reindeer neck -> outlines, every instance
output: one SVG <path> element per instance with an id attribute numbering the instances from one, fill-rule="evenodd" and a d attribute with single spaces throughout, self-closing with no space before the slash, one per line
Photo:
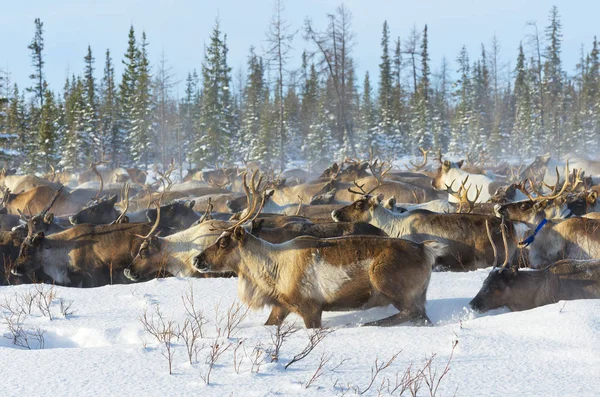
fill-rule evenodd
<path id="1" fill-rule="evenodd" d="M 371 224 L 383 230 L 391 237 L 400 237 L 405 234 L 406 227 L 405 227 L 410 211 L 405 212 L 401 214 L 396 214 L 380 205 L 378 205 L 373 210 L 370 223 Z"/>
<path id="2" fill-rule="evenodd" d="M 555 302 L 557 289 L 557 278 L 551 274 L 548 270 L 536 270 L 526 271 L 524 270 L 519 272 L 515 281 L 515 291 L 518 291 L 519 298 L 518 303 L 510 308 L 513 310 L 527 310 L 539 306 Z"/>
<path id="3" fill-rule="evenodd" d="M 256 280 L 264 282 L 264 284 L 274 289 L 280 277 L 280 273 L 282 266 L 285 262 L 284 255 L 288 255 L 292 252 L 283 252 L 282 248 L 287 247 L 288 244 L 273 244 L 249 234 L 246 234 L 246 241 L 241 249 L 241 259 L 239 264 L 240 272 L 245 273 Z M 289 262 L 289 256 L 287 261 Z"/>

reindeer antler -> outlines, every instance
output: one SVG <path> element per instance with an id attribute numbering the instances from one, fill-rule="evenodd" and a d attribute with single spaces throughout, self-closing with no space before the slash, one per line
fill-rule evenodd
<path id="1" fill-rule="evenodd" d="M 212 213 L 214 207 L 212 203 L 212 199 L 210 196 L 208 199 L 207 207 L 205 212 L 199 220 L 198 223 L 201 223 L 212 219 L 211 213 Z"/>
<path id="2" fill-rule="evenodd" d="M 146 240 L 153 236 L 158 227 L 160 222 L 161 208 L 161 204 L 160 199 L 158 199 L 153 202 L 156 206 L 157 212 L 157 216 L 154 224 L 149 232 L 146 236 L 139 236 L 143 238 L 142 239 Z"/>
<path id="3" fill-rule="evenodd" d="M 91 163 L 91 170 L 99 177 L 100 181 L 100 186 L 99 190 L 96 195 L 91 199 L 94 200 L 98 200 L 100 197 L 100 195 L 103 190 L 103 186 L 104 184 L 102 176 L 98 170 L 97 171 L 97 166 L 101 164 L 105 164 L 108 162 L 104 160 L 100 160 L 100 161 L 93 163 Z"/>
<path id="4" fill-rule="evenodd" d="M 490 231 L 489 225 L 489 221 L 486 219 L 485 223 L 487 236 L 492 247 L 494 258 L 492 265 L 494 269 L 497 265 L 498 256 L 497 254 L 497 250 Z"/>
<path id="5" fill-rule="evenodd" d="M 114 223 L 123 223 L 126 217 L 126 215 L 129 205 L 129 197 L 130 185 L 129 183 L 125 183 L 121 200 L 123 203 L 123 198 L 124 196 L 125 205 L 123 210 L 116 220 L 115 219 Z"/>
<path id="6" fill-rule="evenodd" d="M 452 187 L 455 181 L 454 179 L 449 187 L 446 183 L 446 191 L 458 200 L 459 206 L 457 212 L 462 212 L 463 206 L 465 203 L 469 208 L 467 213 L 471 213 L 482 203 L 476 203 L 481 194 L 484 186 L 479 187 L 475 186 L 476 192 L 475 198 L 472 200 L 469 199 L 468 194 L 472 186 L 470 184 L 468 188 L 465 186 L 468 180 L 469 176 L 468 176 L 461 182 L 461 186 L 458 191 L 454 191 Z"/>
<path id="7" fill-rule="evenodd" d="M 160 178 L 167 182 L 166 183 L 166 184 L 163 183 L 164 190 L 170 190 L 173 184 L 172 179 L 171 181 L 170 176 L 174 169 L 175 165 L 174 159 L 172 157 L 169 168 L 163 173 L 162 173 L 157 169 L 156 171 Z"/>
<path id="8" fill-rule="evenodd" d="M 505 258 L 503 264 L 501 265 L 501 269 L 505 269 L 509 262 L 509 252 L 507 239 L 506 234 L 506 225 L 504 220 L 503 218 L 500 226 L 503 242 L 505 254 Z"/>
<path id="9" fill-rule="evenodd" d="M 427 163 L 427 156 L 431 149 L 425 150 L 421 147 L 418 148 L 421 152 L 423 156 L 423 161 L 422 163 L 418 165 L 412 162 L 412 160 L 411 159 L 410 163 L 413 167 L 412 171 L 419 171 L 425 167 Z M 411 169 L 406 166 L 407 170 L 411 171 Z"/>
<path id="10" fill-rule="evenodd" d="M 256 183 L 256 177 L 259 172 L 260 171 L 256 170 L 252 172 L 250 187 L 249 189 L 246 182 L 247 173 L 244 173 L 243 180 L 244 189 L 247 195 L 248 205 L 245 214 L 241 215 L 239 220 L 233 225 L 225 229 L 225 231 L 231 232 L 238 226 L 255 219 L 260 213 L 265 204 L 266 196 L 260 193 L 260 188 L 263 178 L 261 175 L 259 178 L 258 183 Z M 250 201 L 250 195 L 252 198 Z"/>

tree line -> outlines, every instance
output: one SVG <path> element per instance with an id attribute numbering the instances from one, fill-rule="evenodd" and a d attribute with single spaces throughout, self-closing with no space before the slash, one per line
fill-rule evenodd
<path id="1" fill-rule="evenodd" d="M 479 156 L 484 154 L 496 160 L 511 158 L 525 159 L 541 153 L 583 155 L 600 149 L 600 84 L 598 42 L 594 36 L 590 52 L 582 51 L 574 75 L 563 70 L 561 57 L 562 27 L 557 7 L 550 9 L 548 25 L 542 30 L 530 22 L 527 35 L 516 50 L 516 67 L 508 68 L 500 59 L 500 44 L 496 36 L 473 60 L 464 46 L 456 58 L 455 74 L 445 58 L 434 73 L 430 62 L 428 27 L 413 28 L 405 39 L 393 38 L 387 21 L 382 22 L 381 55 L 376 81 L 368 71 L 359 79 L 354 65 L 352 15 L 343 4 L 328 16 L 326 26 L 316 27 L 308 18 L 301 29 L 293 31 L 283 16 L 283 4 L 278 0 L 267 35 L 268 48 L 261 53 L 250 47 L 245 70 L 234 76 L 228 62 L 227 36 L 216 20 L 199 69 L 187 73 L 183 98 L 174 97 L 175 78 L 163 53 L 157 65 L 150 65 L 147 34 L 136 35 L 133 25 L 129 30 L 127 51 L 122 55 L 123 76 L 115 76 L 113 54 L 107 49 L 103 55 L 102 78 L 97 78 L 95 57 L 89 45 L 84 58 L 84 70 L 67 78 L 62 88 L 50 87 L 45 79 L 44 24 L 36 18 L 34 36 L 28 47 L 31 52 L 32 75 L 24 89 L 11 81 L 8 70 L 0 75 L 0 160 L 28 171 L 46 171 L 50 163 L 77 170 L 88 168 L 90 162 L 102 159 L 115 166 L 167 164 L 173 159 L 183 167 L 210 167 L 224 163 L 258 161 L 269 168 L 282 169 L 291 161 L 313 162 L 351 157 L 364 157 L 373 152 L 390 158 L 415 153 L 418 147 L 441 149 L 444 153 Z M 299 35 L 305 44 L 300 66 L 291 64 L 292 41 Z"/>

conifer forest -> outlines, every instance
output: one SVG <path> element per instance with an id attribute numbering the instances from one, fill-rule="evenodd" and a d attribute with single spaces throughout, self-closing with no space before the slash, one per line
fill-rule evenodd
<path id="1" fill-rule="evenodd" d="M 289 26 L 278 3 L 266 35 L 267 49 L 249 48 L 245 69 L 235 74 L 228 62 L 228 39 L 217 18 L 204 47 L 204 61 L 185 76 L 174 76 L 164 54 L 157 63 L 150 63 L 152 35 L 133 25 L 123 38 L 128 44 L 126 53 L 116 54 L 109 49 L 88 47 L 82 55 L 84 70 L 74 70 L 61 87 L 46 82 L 45 22 L 36 18 L 31 25 L 32 39 L 27 45 L 31 56 L 30 81 L 12 81 L 9 69 L 0 71 L 0 117 L 1 159 L 6 166 L 18 167 L 24 172 L 47 172 L 49 164 L 76 171 L 88 168 L 90 163 L 102 159 L 114 166 L 165 166 L 173 160 L 182 169 L 257 161 L 268 168 L 281 170 L 291 163 L 368 157 L 370 152 L 387 158 L 418 154 L 418 147 L 440 149 L 448 155 L 486 156 L 494 160 L 513 159 L 524 160 L 546 152 L 554 156 L 583 155 L 600 149 L 600 51 L 596 37 L 590 37 L 573 73 L 565 71 L 561 54 L 563 28 L 558 7 L 550 8 L 547 21 L 528 24 L 519 48 L 503 48 L 505 58 L 510 58 L 510 69 L 499 59 L 500 37 L 494 37 L 476 49 L 463 47 L 459 54 L 447 54 L 439 66 L 430 64 L 428 25 L 414 27 L 406 37 L 393 37 L 388 21 L 381 21 L 380 57 L 379 68 L 358 76 L 354 67 L 352 13 L 342 4 L 328 16 L 326 25 L 318 26 L 307 19 L 303 26 Z M 122 76 L 114 73 L 118 61 L 124 64 Z M 184 91 L 175 96 L 174 85 L 179 83 Z"/>

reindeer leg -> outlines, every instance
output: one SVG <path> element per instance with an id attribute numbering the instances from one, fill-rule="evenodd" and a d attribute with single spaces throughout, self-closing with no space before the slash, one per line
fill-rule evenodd
<path id="1" fill-rule="evenodd" d="M 264 325 L 266 326 L 275 325 L 281 325 L 290 312 L 288 308 L 278 305 L 274 305 L 269 316 L 269 317 Z"/>
<path id="2" fill-rule="evenodd" d="M 432 325 L 432 322 L 424 312 L 401 311 L 396 314 L 380 320 L 378 320 L 364 324 L 364 326 L 392 326 L 400 324 L 408 321 L 412 321 L 416 326 Z"/>
<path id="3" fill-rule="evenodd" d="M 320 307 L 314 307 L 312 308 L 308 308 L 298 313 L 303 319 L 305 324 L 306 328 L 321 328 L 322 326 L 321 320 L 322 310 Z"/>

